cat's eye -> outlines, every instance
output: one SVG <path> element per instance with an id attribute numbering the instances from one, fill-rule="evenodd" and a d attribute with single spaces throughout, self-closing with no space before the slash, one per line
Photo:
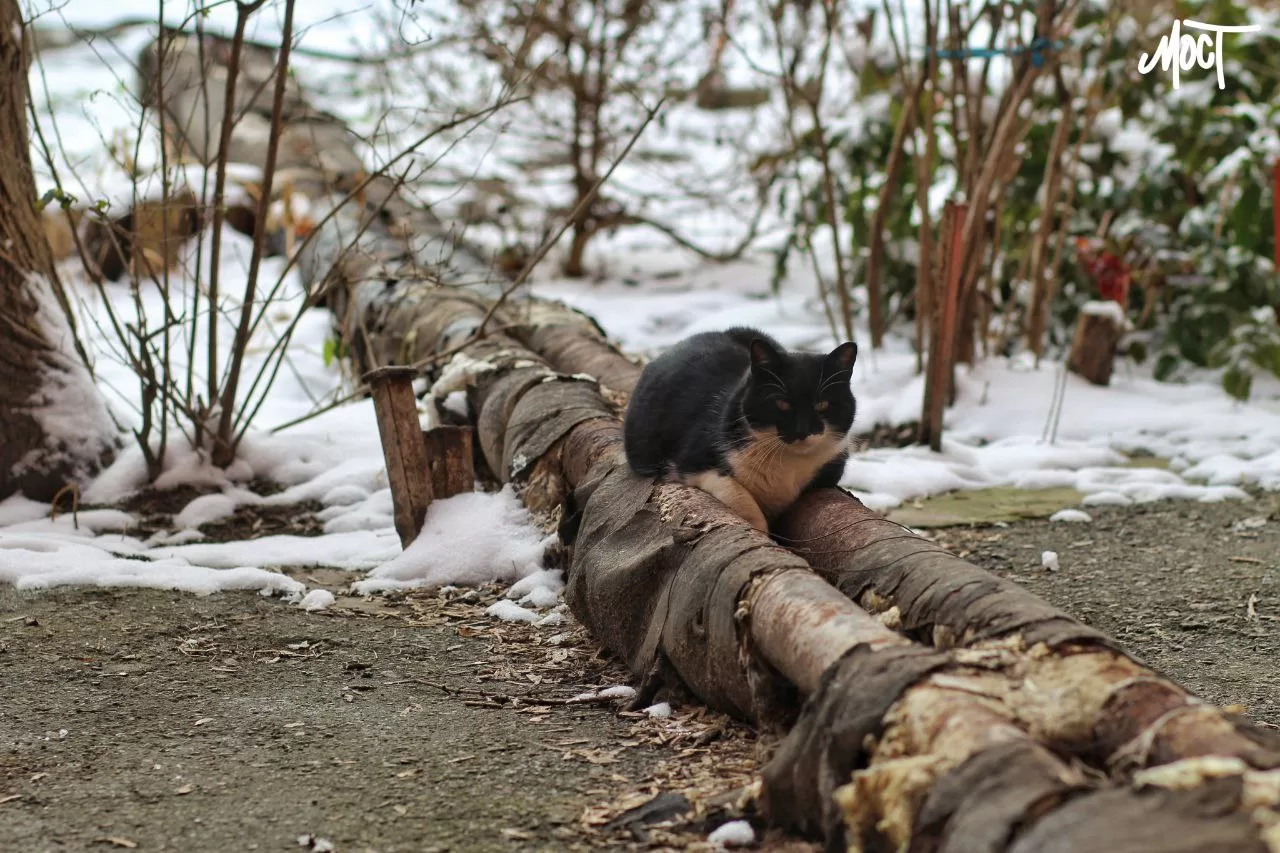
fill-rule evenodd
<path id="1" fill-rule="evenodd" d="M 817 403 L 814 408 L 816 412 L 824 412 L 829 409 L 829 405 L 830 405 L 828 401 L 822 401 Z"/>
<path id="2" fill-rule="evenodd" d="M 791 407 L 790 403 L 787 401 L 779 398 L 776 402 L 777 408 L 782 411 L 789 411 Z"/>

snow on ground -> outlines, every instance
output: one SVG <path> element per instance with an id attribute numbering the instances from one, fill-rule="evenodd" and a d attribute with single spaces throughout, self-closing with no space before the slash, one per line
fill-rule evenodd
<path id="1" fill-rule="evenodd" d="M 531 522 L 529 513 L 508 485 L 498 493 L 466 493 L 431 503 L 422 530 L 408 548 L 384 564 L 370 571 L 367 578 L 353 585 L 358 593 L 372 593 L 395 589 L 443 586 L 447 584 L 474 585 L 494 581 L 512 582 L 525 577 L 559 575 L 541 571 L 542 557 L 549 540 Z M 559 580 L 546 577 L 544 583 L 533 585 L 529 591 L 551 588 L 553 597 Z"/>
<path id="2" fill-rule="evenodd" d="M 230 470 L 220 470 L 173 435 L 158 486 L 194 484 L 215 491 L 174 508 L 176 529 L 143 542 L 129 535 L 137 520 L 117 508 L 92 509 L 50 520 L 47 507 L 16 497 L 0 503 L 0 581 L 31 589 L 62 584 L 155 586 L 200 592 L 251 588 L 305 602 L 306 587 L 279 570 L 323 566 L 349 570 L 357 592 L 494 581 L 516 582 L 492 615 L 551 625 L 564 621 L 559 573 L 540 571 L 545 540 L 509 491 L 462 496 L 433 505 L 423 535 L 403 554 L 393 524 L 390 496 L 371 402 L 346 403 L 298 425 L 271 431 L 337 398 L 349 388 L 339 365 L 325 358 L 330 316 L 322 309 L 303 310 L 303 287 L 278 259 L 266 259 L 257 300 L 279 281 L 280 291 L 250 344 L 247 376 L 266 365 L 272 347 L 297 316 L 287 360 Z M 1243 404 L 1227 399 L 1212 376 L 1180 385 L 1156 383 L 1145 368 L 1122 362 L 1110 388 L 1097 388 L 1069 375 L 1054 441 L 1046 441 L 1060 365 L 996 358 L 959 373 L 957 405 L 946 414 L 946 438 L 941 455 L 917 448 L 866 450 L 852 459 L 842 482 L 876 509 L 945 491 L 1005 485 L 1027 488 L 1074 486 L 1088 506 L 1164 499 L 1220 500 L 1244 498 L 1241 485 L 1280 489 L 1280 395 L 1274 382 L 1257 381 L 1254 402 Z M 834 347 L 808 267 L 796 263 L 776 294 L 770 284 L 774 258 L 765 251 L 722 266 L 703 264 L 643 231 L 625 229 L 592 244 L 597 277 L 583 282 L 536 276 L 535 290 L 589 311 L 628 349 L 649 355 L 694 332 L 744 324 L 761 326 L 789 347 Z M 148 34 L 134 28 L 107 50 L 101 42 L 49 56 L 42 78 L 33 70 L 38 115 L 56 114 L 68 150 L 63 158 L 79 175 L 69 188 L 82 198 L 124 201 L 117 170 L 102 159 L 103 140 L 136 127 L 136 112 L 102 62 L 109 53 L 132 57 Z M 96 382 L 125 426 L 138 426 L 139 384 L 120 357 L 107 320 L 108 309 L 128 320 L 136 316 L 133 292 L 124 284 L 92 289 L 69 267 L 65 277 L 96 364 Z M 892 337 L 878 353 L 864 346 L 853 376 L 860 428 L 917 420 L 923 388 L 908 341 Z M 243 506 L 289 506 L 305 499 L 320 502 L 323 536 L 273 536 L 242 542 L 206 543 L 200 530 Z M 375 45 L 379 3 L 320 0 L 298 10 L 308 46 L 350 50 Z M 147 479 L 142 455 L 132 446 L 82 494 L 82 503 L 115 506 Z M 23 8 L 53 9 L 43 21 L 98 25 L 134 13 L 155 13 L 151 0 L 128 0 L 110 7 L 28 0 Z M 234 314 L 244 289 L 249 240 L 228 231 L 222 248 L 224 312 Z M 660 148 L 675 132 L 696 169 L 702 157 L 722 168 L 726 156 L 681 133 L 694 119 L 682 113 L 654 144 Z M 345 96 L 341 104 L 319 86 L 320 104 L 354 120 L 378 121 L 369 98 Z M 197 261 L 208 270 L 209 256 L 190 247 L 171 304 L 188 306 Z M 175 347 L 177 376 L 185 372 L 188 346 L 196 353 L 195 382 L 204 383 L 203 340 L 177 337 Z M 138 302 L 153 331 L 167 314 L 163 297 L 155 287 L 142 287 Z M 1170 460 L 1169 469 L 1126 466 L 1128 454 L 1152 454 Z M 713 216 L 693 210 L 680 225 L 703 237 Z M 493 134 L 458 149 L 460 157 L 489 156 Z M 260 496 L 245 488 L 255 477 L 280 483 L 284 491 Z M 651 164 L 618 174 L 623 183 L 644 184 Z M 250 35 L 270 41 L 273 17 L 267 15 Z M 299 75 L 334 73 L 299 57 Z M 487 162 L 452 164 L 458 173 L 481 173 Z M 219 338 L 232 339 L 228 321 Z"/>

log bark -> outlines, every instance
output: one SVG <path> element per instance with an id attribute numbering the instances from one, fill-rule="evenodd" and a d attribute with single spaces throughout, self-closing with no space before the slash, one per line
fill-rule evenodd
<path id="1" fill-rule="evenodd" d="M 810 566 L 850 598 L 874 612 L 893 611 L 906 633 L 938 648 L 1001 652 L 991 661 L 1008 676 L 1008 686 L 997 698 L 1010 707 L 1024 726 L 1054 748 L 1082 756 L 1122 778 L 1141 768 L 1204 756 L 1235 757 L 1254 769 L 1280 769 L 1280 737 L 1201 701 L 1122 652 L 1113 640 L 1049 605 L 1016 584 L 990 574 L 867 509 L 856 498 L 835 490 L 824 490 L 805 497 L 784 516 L 778 532 Z"/>
<path id="2" fill-rule="evenodd" d="M 0 0 L 0 150 L 9 152 L 0 168 L 0 321 L 0 499 L 19 491 L 36 500 L 50 500 L 66 485 L 83 481 L 95 473 L 114 451 L 118 439 L 104 403 L 84 364 L 78 359 L 53 275 L 53 262 L 42 219 L 36 208 L 36 192 L 30 162 L 26 114 L 26 85 L 29 56 L 28 34 L 15 0 Z"/>

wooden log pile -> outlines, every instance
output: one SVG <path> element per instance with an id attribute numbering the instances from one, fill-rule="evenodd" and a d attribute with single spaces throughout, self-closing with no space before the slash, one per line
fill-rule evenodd
<path id="1" fill-rule="evenodd" d="M 302 249 L 298 267 L 312 291 L 323 292 L 360 371 L 419 364 L 435 398 L 464 389 L 479 462 L 500 482 L 515 484 L 531 508 L 556 522 L 571 555 L 567 598 L 574 613 L 603 646 L 626 663 L 640 683 L 638 704 L 675 689 L 784 736 L 764 771 L 755 800 L 762 819 L 823 840 L 831 850 L 972 853 L 1145 853 L 1157 851 L 1280 853 L 1280 737 L 1197 699 L 1128 656 L 1113 641 L 1021 589 L 947 553 L 835 489 L 808 495 L 782 519 L 773 538 L 755 531 L 704 492 L 634 476 L 621 456 L 620 413 L 640 368 L 611 345 L 594 321 L 559 304 L 506 297 L 490 276 L 464 275 L 413 250 L 364 205 L 338 206 L 333 183 L 317 179 L 334 211 Z"/>

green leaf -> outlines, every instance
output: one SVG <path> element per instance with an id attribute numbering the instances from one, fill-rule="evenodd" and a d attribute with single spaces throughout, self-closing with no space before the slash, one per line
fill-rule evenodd
<path id="1" fill-rule="evenodd" d="M 1180 358 L 1176 354 L 1167 352 L 1160 356 L 1155 365 L 1153 373 L 1154 377 L 1157 381 L 1166 381 L 1170 379 L 1176 370 L 1180 362 Z"/>
<path id="2" fill-rule="evenodd" d="M 1251 392 L 1252 374 L 1238 365 L 1233 365 L 1224 372 L 1222 382 L 1224 390 L 1235 399 L 1243 401 L 1248 399 Z"/>
<path id="3" fill-rule="evenodd" d="M 325 340 L 323 348 L 323 362 L 326 368 L 330 367 L 338 356 L 339 342 L 334 338 L 329 338 Z"/>

